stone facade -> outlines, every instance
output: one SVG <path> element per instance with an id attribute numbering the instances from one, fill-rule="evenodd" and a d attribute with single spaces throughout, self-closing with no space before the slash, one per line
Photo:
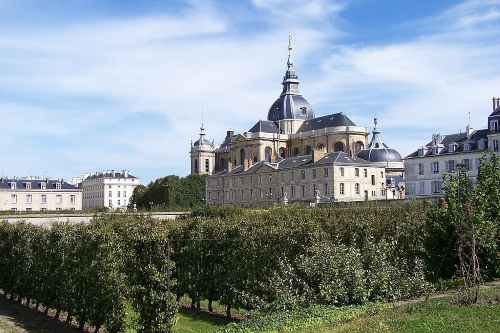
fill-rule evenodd
<path id="1" fill-rule="evenodd" d="M 83 191 L 83 209 L 91 209 L 95 207 L 107 207 L 114 210 L 121 210 L 126 209 L 129 204 L 134 188 L 138 185 L 140 185 L 139 178 L 131 175 L 129 171 L 123 170 L 120 172 L 116 172 L 112 170 L 101 172 L 96 172 L 84 175 L 82 187 Z"/>

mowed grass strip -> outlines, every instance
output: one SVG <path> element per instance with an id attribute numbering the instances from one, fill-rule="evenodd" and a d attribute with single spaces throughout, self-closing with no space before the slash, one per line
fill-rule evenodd
<path id="1" fill-rule="evenodd" d="M 362 332 L 450 332 L 456 333 L 463 332 L 500 332 L 500 286 L 495 286 L 482 291 L 478 304 L 466 306 L 458 304 L 459 295 L 449 297 L 429 300 L 397 307 L 383 309 L 369 317 L 365 317 L 340 325 L 325 325 L 311 329 L 301 329 L 294 332 L 301 333 Z"/>

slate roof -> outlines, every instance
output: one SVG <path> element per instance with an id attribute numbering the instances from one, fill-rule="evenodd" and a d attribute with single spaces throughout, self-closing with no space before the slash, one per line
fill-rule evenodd
<path id="1" fill-rule="evenodd" d="M 329 127 L 346 126 L 356 126 L 344 113 L 340 112 L 335 114 L 328 115 L 307 120 L 300 126 L 297 132 L 304 132 L 308 131 L 321 129 Z"/>
<path id="2" fill-rule="evenodd" d="M 234 166 L 230 172 L 225 169 L 215 173 L 208 178 L 215 177 L 233 175 L 253 174 L 254 173 L 261 168 L 266 167 L 273 171 L 298 169 L 299 168 L 317 166 L 335 165 L 356 166 L 374 166 L 375 164 L 360 158 L 353 157 L 343 152 L 334 152 L 323 155 L 323 157 L 314 163 L 311 155 L 292 157 L 282 159 L 278 158 L 275 164 L 265 161 L 257 162 L 253 164 L 247 170 L 243 170 L 243 165 Z"/>
<path id="3" fill-rule="evenodd" d="M 267 121 L 259 120 L 248 132 L 254 133 L 258 132 L 273 133 L 278 133 L 278 127 L 275 122 L 271 121 Z"/>
<path id="4" fill-rule="evenodd" d="M 84 180 L 92 179 L 109 178 L 131 179 L 137 179 L 137 177 L 133 176 L 129 173 L 125 175 L 121 172 L 114 172 L 114 173 L 110 170 L 106 170 L 108 171 L 98 172 L 91 174 L 86 178 Z"/>
<path id="5" fill-rule="evenodd" d="M 483 140 L 487 142 L 487 129 L 480 129 L 472 132 L 468 138 L 465 132 L 450 134 L 442 136 L 441 142 L 437 142 L 438 149 L 438 153 L 437 155 L 433 153 L 432 148 L 434 144 L 432 141 L 423 146 L 428 150 L 424 154 L 424 156 L 418 156 L 418 149 L 404 158 L 423 157 L 434 156 L 446 154 L 454 154 L 466 152 L 483 151 L 487 149 L 487 147 L 485 144 L 485 149 L 480 150 L 478 146 L 478 141 Z M 457 145 L 454 151 L 450 151 L 450 144 L 456 143 Z M 469 143 L 470 147 L 470 150 L 464 150 L 464 143 Z"/>
<path id="6" fill-rule="evenodd" d="M 11 189 L 11 183 L 14 182 L 16 183 L 16 190 L 29 190 L 26 185 L 28 182 L 30 185 L 32 190 L 42 190 L 41 184 L 46 182 L 46 190 L 51 190 L 56 189 L 56 184 L 61 182 L 61 190 L 81 190 L 81 183 L 77 186 L 71 184 L 63 181 L 52 179 L 17 179 L 19 178 L 14 179 L 2 178 L 0 182 L 0 189 Z"/>

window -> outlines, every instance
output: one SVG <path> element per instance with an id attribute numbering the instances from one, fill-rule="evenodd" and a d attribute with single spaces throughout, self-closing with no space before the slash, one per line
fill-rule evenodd
<path id="1" fill-rule="evenodd" d="M 76 196 L 74 195 L 70 195 L 70 203 L 75 203 L 76 201 Z"/>
<path id="2" fill-rule="evenodd" d="M 41 211 L 47 211 L 47 208 L 41 208 Z"/>
<path id="3" fill-rule="evenodd" d="M 11 208 L 11 211 L 15 211 L 13 212 L 17 211 L 17 208 Z"/>
<path id="4" fill-rule="evenodd" d="M 12 194 L 11 197 L 11 202 L 12 204 L 16 204 L 17 202 L 17 196 L 16 194 Z"/>
<path id="5" fill-rule="evenodd" d="M 419 193 L 420 195 L 424 195 L 425 193 L 425 184 L 424 182 L 420 182 L 419 185 Z"/>
<path id="6" fill-rule="evenodd" d="M 272 182 L 273 178 L 272 174 L 269 174 L 269 182 Z"/>
<path id="7" fill-rule="evenodd" d="M 344 183 L 340 183 L 340 195 L 344 195 Z"/>
<path id="8" fill-rule="evenodd" d="M 290 179 L 291 181 L 295 181 L 295 175 L 294 171 L 291 171 L 290 174 Z"/>
<path id="9" fill-rule="evenodd" d="M 284 197 L 285 192 L 284 191 L 284 187 L 281 187 L 280 189 L 280 193 L 281 197 Z"/>
<path id="10" fill-rule="evenodd" d="M 418 151 L 418 156 L 424 156 L 424 149 L 423 148 L 419 148 Z"/>
<path id="11" fill-rule="evenodd" d="M 439 162 L 432 162 L 431 164 L 431 168 L 433 173 L 439 173 Z"/>
<path id="12" fill-rule="evenodd" d="M 455 169 L 455 161 L 453 160 L 449 160 L 448 163 L 448 172 L 454 171 Z"/>
<path id="13" fill-rule="evenodd" d="M 108 185 L 108 188 L 112 188 L 112 185 Z"/>
<path id="14" fill-rule="evenodd" d="M 419 163 L 418 168 L 419 168 L 418 171 L 419 169 L 419 174 L 422 175 L 424 174 L 424 165 L 423 163 Z"/>
<path id="15" fill-rule="evenodd" d="M 484 150 L 486 148 L 485 145 L 485 141 L 479 141 L 478 144 L 478 149 L 480 150 Z"/>
<path id="16" fill-rule="evenodd" d="M 329 177 L 329 169 L 328 168 L 324 168 L 324 176 L 325 178 Z"/>
<path id="17" fill-rule="evenodd" d="M 471 165 L 470 160 L 471 159 L 464 159 L 463 161 L 463 165 L 464 163 L 465 165 L 466 170 L 470 170 Z"/>
<path id="18" fill-rule="evenodd" d="M 371 181 L 372 185 L 375 185 L 375 175 L 371 175 Z"/>
<path id="19" fill-rule="evenodd" d="M 119 200 L 117 200 L 117 205 L 120 206 L 121 205 L 121 201 Z"/>
<path id="20" fill-rule="evenodd" d="M 250 176 L 250 184 L 253 184 L 253 176 Z"/>
<path id="21" fill-rule="evenodd" d="M 226 191 L 225 194 L 225 200 L 228 201 L 229 201 L 229 191 Z"/>
<path id="22" fill-rule="evenodd" d="M 316 194 L 317 189 L 317 185 L 315 184 L 313 184 L 312 193 L 313 196 L 317 195 Z"/>
<path id="23" fill-rule="evenodd" d="M 109 191 L 109 197 L 112 197 L 112 191 Z"/>
<path id="24" fill-rule="evenodd" d="M 11 182 L 10 185 L 11 190 L 12 189 L 16 189 L 17 187 L 17 183 L 15 182 Z"/>
<path id="25" fill-rule="evenodd" d="M 382 170 L 380 173 L 380 178 L 384 178 L 384 173 Z"/>
<path id="26" fill-rule="evenodd" d="M 242 177 L 240 177 L 240 184 L 243 185 L 244 183 L 244 178 Z"/>
<path id="27" fill-rule="evenodd" d="M 493 132 L 497 132 L 498 130 L 498 123 L 496 121 L 492 121 L 491 124 L 491 129 Z"/>
<path id="28" fill-rule="evenodd" d="M 355 194 L 358 195 L 360 194 L 360 188 L 359 183 L 356 183 L 355 186 Z"/>
<path id="29" fill-rule="evenodd" d="M 31 183 L 30 182 L 26 182 L 25 184 L 25 188 L 27 189 L 31 189 Z"/>
<path id="30" fill-rule="evenodd" d="M 359 168 L 355 168 L 355 177 L 359 177 Z"/>
<path id="31" fill-rule="evenodd" d="M 280 174 L 280 178 L 281 182 L 284 182 L 285 178 L 285 176 L 283 172 Z"/>
<path id="32" fill-rule="evenodd" d="M 364 177 L 367 178 L 368 174 L 366 167 L 364 170 Z"/>
<path id="33" fill-rule="evenodd" d="M 58 182 L 56 184 L 56 189 L 61 189 L 61 184 L 62 183 Z"/>
<path id="34" fill-rule="evenodd" d="M 62 195 L 56 195 L 56 203 L 62 203 Z"/>
<path id="35" fill-rule="evenodd" d="M 250 189 L 250 199 L 253 199 L 254 197 L 254 189 Z"/>
<path id="36" fill-rule="evenodd" d="M 26 197 L 26 203 L 31 204 L 32 202 L 32 196 L 31 194 L 27 194 Z"/>
<path id="37" fill-rule="evenodd" d="M 329 185 L 330 184 L 326 183 L 324 185 L 324 195 L 327 196 L 329 195 Z"/>
<path id="38" fill-rule="evenodd" d="M 109 207 L 112 207 L 112 201 L 113 200 L 109 199 L 108 204 Z"/>
<path id="39" fill-rule="evenodd" d="M 40 184 L 41 188 L 42 189 L 46 189 L 46 184 L 47 183 L 43 182 Z"/>
<path id="40" fill-rule="evenodd" d="M 342 167 L 340 167 L 339 170 L 340 177 L 344 177 L 344 168 Z"/>
<path id="41" fill-rule="evenodd" d="M 120 197 L 120 191 L 117 192 L 117 197 Z"/>
<path id="42" fill-rule="evenodd" d="M 237 179 L 235 178 L 233 178 L 233 184 L 234 186 L 237 185 Z"/>
<path id="43" fill-rule="evenodd" d="M 233 199 L 236 200 L 237 198 L 237 191 L 235 190 L 233 190 Z"/>
<path id="44" fill-rule="evenodd" d="M 317 173 L 317 169 L 313 169 L 312 172 L 312 178 L 315 179 L 316 179 Z"/>
<path id="45" fill-rule="evenodd" d="M 306 186 L 304 185 L 302 185 L 302 197 L 305 197 L 306 191 Z"/>
<path id="46" fill-rule="evenodd" d="M 263 192 L 262 188 L 259 188 L 259 196 L 261 200 L 263 197 Z"/>
<path id="47" fill-rule="evenodd" d="M 304 179 L 302 180 L 306 179 L 306 172 L 307 171 L 303 170 L 301 172 L 301 179 Z"/>
<path id="48" fill-rule="evenodd" d="M 47 198 L 46 194 L 42 194 L 41 197 L 41 203 L 46 203 L 47 202 Z"/>
<path id="49" fill-rule="evenodd" d="M 209 172 L 209 159 L 205 159 L 205 172 Z"/>
<path id="50" fill-rule="evenodd" d="M 263 176 L 261 175 L 259 175 L 259 183 L 262 183 L 263 181 Z"/>
<path id="51" fill-rule="evenodd" d="M 243 201 L 244 197 L 244 191 L 245 190 L 241 189 L 241 198 Z"/>
<path id="52" fill-rule="evenodd" d="M 468 151 L 472 148 L 471 147 L 470 143 L 465 143 L 464 146 L 464 151 Z"/>
<path id="53" fill-rule="evenodd" d="M 227 188 L 229 185 L 229 180 L 227 177 L 225 181 L 226 183 Z"/>
<path id="54" fill-rule="evenodd" d="M 291 197 L 294 198 L 295 196 L 295 187 L 293 186 L 291 186 Z"/>
<path id="55" fill-rule="evenodd" d="M 494 140 L 492 141 L 493 143 L 493 151 L 498 151 L 499 149 L 499 144 L 498 140 Z"/>
<path id="56" fill-rule="evenodd" d="M 432 181 L 431 184 L 431 193 L 436 194 L 440 193 L 441 191 L 441 181 Z"/>
<path id="57" fill-rule="evenodd" d="M 198 173 L 198 161 L 196 158 L 194 161 L 194 172 L 197 173 Z M 110 205 L 111 207 L 111 204 Z"/>

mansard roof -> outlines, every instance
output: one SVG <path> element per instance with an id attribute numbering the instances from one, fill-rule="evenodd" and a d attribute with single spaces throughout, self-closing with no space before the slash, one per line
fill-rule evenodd
<path id="1" fill-rule="evenodd" d="M 356 126 L 344 113 L 340 112 L 340 113 L 333 114 L 319 117 L 304 121 L 297 131 L 298 132 L 304 132 L 308 131 L 321 129 L 329 127 L 348 126 Z"/>

